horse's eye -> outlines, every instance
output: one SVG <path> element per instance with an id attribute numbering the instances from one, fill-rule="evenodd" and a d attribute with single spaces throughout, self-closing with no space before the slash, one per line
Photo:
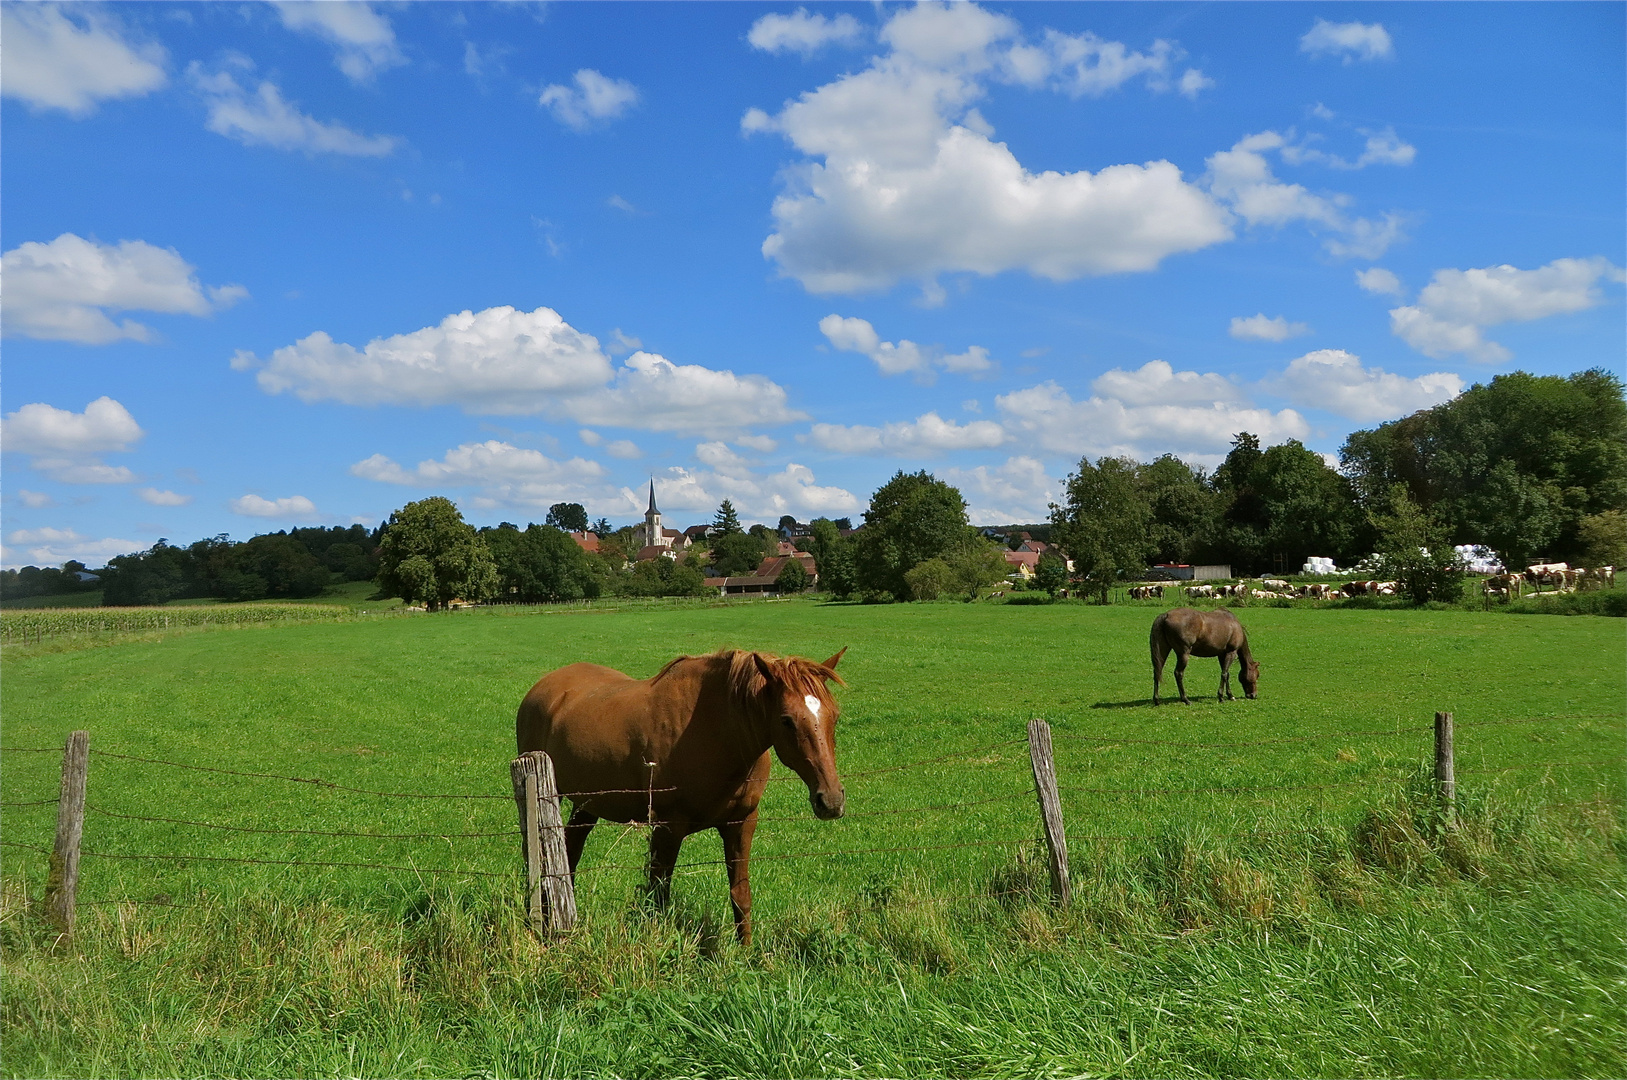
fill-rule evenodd
<path id="1" fill-rule="evenodd" d="M 794 729 L 795 725 L 794 719 L 789 715 L 783 715 L 781 718 L 781 723 L 788 729 Z"/>

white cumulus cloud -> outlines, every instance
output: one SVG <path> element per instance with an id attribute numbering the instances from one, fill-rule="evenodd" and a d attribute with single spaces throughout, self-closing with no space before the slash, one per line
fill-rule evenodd
<path id="1" fill-rule="evenodd" d="M 178 493 L 171 491 L 148 487 L 137 489 L 137 495 L 147 504 L 157 506 L 174 507 L 187 505 L 193 501 L 193 496 Z"/>
<path id="2" fill-rule="evenodd" d="M 1245 400 L 1242 391 L 1223 375 L 1190 371 L 1177 372 L 1166 360 L 1152 360 L 1133 372 L 1114 368 L 1093 380 L 1092 389 L 1098 395 L 1135 406 L 1159 405 L 1208 406 L 1218 402 L 1233 403 Z"/>
<path id="3" fill-rule="evenodd" d="M 0 429 L 0 443 L 6 451 L 29 454 L 31 467 L 57 482 L 79 484 L 116 484 L 134 482 L 137 476 L 126 467 L 106 465 L 98 459 L 103 453 L 128 451 L 145 434 L 125 407 L 106 395 L 88 404 L 82 414 L 40 403 L 30 403 L 7 415 Z"/>
<path id="4" fill-rule="evenodd" d="M 637 103 L 639 96 L 638 88 L 629 81 L 607 77 L 592 69 L 580 69 L 573 76 L 574 88 L 554 83 L 545 88 L 539 98 L 539 104 L 548 109 L 560 122 L 577 131 L 585 131 L 602 122 L 607 122 L 620 116 Z"/>
<path id="5" fill-rule="evenodd" d="M 1438 269 L 1413 304 L 1390 309 L 1392 332 L 1425 355 L 1438 358 L 1457 352 L 1481 362 L 1502 362 L 1513 356 L 1504 346 L 1483 337 L 1481 329 L 1505 323 L 1528 321 L 1586 310 L 1602 302 L 1601 281 L 1622 283 L 1627 275 L 1603 257 L 1561 258 L 1535 270 L 1521 270 L 1508 264 L 1466 270 Z"/>
<path id="6" fill-rule="evenodd" d="M 1358 422 L 1384 421 L 1437 405 L 1460 394 L 1465 382 L 1453 372 L 1436 372 L 1410 378 L 1363 365 L 1359 357 L 1342 349 L 1315 350 L 1291 361 L 1280 377 L 1267 381 L 1267 387 L 1301 408 L 1318 408 Z"/>
<path id="7" fill-rule="evenodd" d="M 1213 465 L 1223 458 L 1234 436 L 1244 430 L 1258 435 L 1264 446 L 1310 435 L 1309 424 L 1291 408 L 1275 412 L 1232 400 L 1217 400 L 1204 404 L 1131 404 L 1119 399 L 1097 395 L 1078 401 L 1052 380 L 996 398 L 996 405 L 1013 442 L 1038 451 L 1071 457 L 1128 456 L 1143 459 L 1166 452 Z"/>
<path id="8" fill-rule="evenodd" d="M 206 129 L 247 145 L 261 145 L 309 154 L 328 153 L 350 156 L 387 156 L 395 150 L 400 140 L 388 135 L 368 136 L 356 132 L 338 122 L 321 122 L 300 111 L 296 104 L 285 100 L 278 86 L 263 79 L 253 91 L 247 90 L 227 71 L 208 72 L 195 60 L 188 68 L 189 79 L 208 107 Z"/>
<path id="9" fill-rule="evenodd" d="M 122 339 L 151 341 L 152 329 L 129 318 L 116 323 L 107 313 L 137 310 L 203 316 L 229 306 L 248 294 L 241 285 L 203 286 L 178 252 L 137 240 L 105 245 L 66 232 L 47 244 L 29 240 L 0 257 L 5 290 L 0 294 L 6 335 L 101 345 Z"/>
<path id="10" fill-rule="evenodd" d="M 556 311 L 542 306 L 529 313 L 505 306 L 448 315 L 438 325 L 373 340 L 360 349 L 317 332 L 273 352 L 255 378 L 266 393 L 292 392 L 305 402 L 333 400 L 352 405 L 459 405 L 468 413 L 523 415 L 540 411 L 553 396 L 581 392 L 601 386 L 612 377 L 612 368 L 593 337 L 573 329 Z M 239 353 L 233 365 L 245 370 L 258 362 L 252 355 Z"/>
<path id="11" fill-rule="evenodd" d="M 851 15 L 844 13 L 831 17 L 811 13 L 800 7 L 792 14 L 769 13 L 759 18 L 748 31 L 747 40 L 754 48 L 771 53 L 793 51 L 808 57 L 829 44 L 854 44 L 862 34 L 862 27 Z"/>
<path id="12" fill-rule="evenodd" d="M 973 345 L 961 354 L 947 354 L 940 346 L 923 347 L 905 339 L 896 343 L 883 341 L 867 320 L 830 314 L 819 321 L 819 329 L 836 349 L 857 352 L 871 359 L 883 375 L 913 373 L 920 379 L 929 381 L 936 369 L 960 373 L 974 374 L 988 371 L 992 366 L 987 349 Z"/>
<path id="13" fill-rule="evenodd" d="M 973 525 L 992 525 L 1046 521 L 1050 502 L 1061 501 L 1061 484 L 1037 458 L 1017 454 L 998 466 L 981 465 L 971 469 L 950 468 L 941 471 L 941 479 L 959 489 L 968 501 L 968 517 Z"/>
<path id="14" fill-rule="evenodd" d="M 722 438 L 732 437 L 756 426 L 772 426 L 805 418 L 805 414 L 789 407 L 785 389 L 762 375 L 743 375 L 696 365 L 675 364 L 660 355 L 639 351 L 626 358 L 608 387 L 559 399 L 547 411 L 583 423 Z"/>
<path id="15" fill-rule="evenodd" d="M 1392 39 L 1381 23 L 1364 24 L 1357 21 L 1337 23 L 1318 18 L 1313 26 L 1300 40 L 1300 51 L 1312 55 L 1332 55 L 1341 57 L 1344 63 L 1348 64 L 1355 60 L 1374 60 L 1391 58 L 1394 54 Z"/>
<path id="16" fill-rule="evenodd" d="M 7 3 L 0 7 L 0 92 L 38 109 L 59 109 L 77 118 L 92 114 L 101 100 L 145 95 L 166 83 L 165 52 L 155 45 L 133 45 L 109 14 L 111 9 L 78 5 Z"/>
<path id="17" fill-rule="evenodd" d="M 1290 323 L 1284 316 L 1268 317 L 1261 313 L 1246 318 L 1236 317 L 1231 319 L 1228 333 L 1235 339 L 1278 342 L 1309 333 L 1310 329 L 1306 323 Z"/>
<path id="18" fill-rule="evenodd" d="M 247 494 L 231 500 L 228 505 L 232 512 L 243 516 L 287 520 L 312 520 L 319 516 L 314 503 L 306 496 L 298 495 L 270 500 L 254 494 Z"/>
<path id="19" fill-rule="evenodd" d="M 1356 271 L 1356 281 L 1362 290 L 1374 294 L 1400 296 L 1404 294 L 1404 288 L 1399 278 L 1391 271 L 1377 266 L 1363 270 Z"/>
<path id="20" fill-rule="evenodd" d="M 1211 192 L 1252 227 L 1279 227 L 1298 222 L 1332 233 L 1323 243 L 1326 250 L 1338 257 L 1379 258 L 1402 234 L 1403 217 L 1391 211 L 1378 218 L 1351 217 L 1344 209 L 1350 200 L 1346 195 L 1317 195 L 1301 185 L 1278 180 L 1265 153 L 1284 150 L 1288 140 L 1273 130 L 1245 136 L 1233 146 L 1206 159 L 1209 170 L 1205 178 Z"/>
<path id="21" fill-rule="evenodd" d="M 614 496 L 605 485 L 606 470 L 600 463 L 578 457 L 563 461 L 551 458 L 537 450 L 520 448 L 502 441 L 490 440 L 482 443 L 467 443 L 447 451 L 440 460 L 424 460 L 410 470 L 379 453 L 351 466 L 350 473 L 358 478 L 393 484 L 432 488 L 475 488 L 474 504 L 483 508 L 502 507 L 544 508 L 558 501 L 574 501 L 602 507 Z"/>
<path id="22" fill-rule="evenodd" d="M 231 362 L 237 371 L 260 367 L 256 379 L 266 393 L 292 392 L 305 401 L 334 400 L 353 405 L 458 406 L 470 414 L 505 415 L 542 414 L 586 425 L 624 427 L 726 438 L 749 429 L 804 419 L 804 414 L 789 407 L 784 388 L 762 376 L 674 363 L 656 354 L 638 350 L 614 368 L 594 337 L 576 330 L 546 306 L 527 313 L 505 306 L 447 316 L 439 325 L 372 341 L 359 349 L 319 331 L 273 352 L 263 365 L 255 355 L 240 351 Z M 621 452 L 637 453 L 629 443 Z"/>
<path id="23" fill-rule="evenodd" d="M 880 34 L 890 51 L 873 59 L 869 67 L 801 95 L 774 115 L 752 108 L 742 120 L 742 131 L 780 133 L 809 159 L 787 171 L 787 188 L 772 204 L 776 230 L 763 242 L 763 254 L 811 292 L 827 294 L 886 290 L 902 280 L 920 280 L 931 297 L 936 276 L 957 271 L 989 275 L 1017 269 L 1051 280 L 1150 270 L 1171 254 L 1199 249 L 1231 237 L 1224 211 L 1168 161 L 1108 166 L 1097 172 L 1031 172 L 1022 165 L 973 107 L 991 79 L 1054 87 L 1072 93 L 1102 93 L 1154 68 L 1170 49 L 1142 55 L 1090 36 L 1049 35 L 1041 44 L 1022 43 L 1015 22 L 970 4 L 924 4 L 894 13 Z"/>
<path id="24" fill-rule="evenodd" d="M 30 509 L 38 509 L 56 506 L 56 500 L 46 493 L 37 492 L 26 489 L 18 489 L 16 493 L 17 500 Z"/>
<path id="25" fill-rule="evenodd" d="M 864 502 L 843 488 L 819 484 L 811 468 L 792 462 L 778 472 L 734 471 L 729 475 L 710 469 L 693 470 L 674 466 L 654 478 L 657 500 L 665 516 L 670 511 L 689 511 L 697 523 L 708 522 L 725 497 L 734 504 L 743 521 L 759 521 L 772 524 L 787 513 L 803 519 L 825 515 L 850 515 L 863 508 Z M 621 513 L 643 514 L 649 492 L 625 487 L 621 489 Z"/>
<path id="26" fill-rule="evenodd" d="M 109 557 L 144 550 L 144 545 L 132 540 L 113 538 L 91 539 L 72 529 L 42 528 L 14 531 L 8 535 L 0 559 L 6 568 L 18 568 L 24 565 L 58 566 L 70 560 L 76 560 L 92 567 L 101 566 Z"/>
<path id="27" fill-rule="evenodd" d="M 404 63 L 390 22 L 366 3 L 329 0 L 281 0 L 275 4 L 284 26 L 291 30 L 315 34 L 335 47 L 337 67 L 354 82 L 367 82 L 378 72 Z"/>
<path id="28" fill-rule="evenodd" d="M 1007 442 L 1007 432 L 996 422 L 979 420 L 962 425 L 942 418 L 935 412 L 928 412 L 911 421 L 888 423 L 881 427 L 859 425 L 849 426 L 820 423 L 812 425 L 808 437 L 814 445 L 829 451 L 846 454 L 876 454 L 922 458 L 933 457 L 957 450 L 994 448 Z"/>

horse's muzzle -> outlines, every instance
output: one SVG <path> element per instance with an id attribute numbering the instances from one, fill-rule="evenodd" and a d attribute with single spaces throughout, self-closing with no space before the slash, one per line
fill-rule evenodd
<path id="1" fill-rule="evenodd" d="M 812 808 L 817 817 L 823 820 L 829 820 L 842 817 L 845 810 L 845 791 L 838 786 L 833 795 L 829 795 L 823 790 L 815 790 L 810 797 Z"/>

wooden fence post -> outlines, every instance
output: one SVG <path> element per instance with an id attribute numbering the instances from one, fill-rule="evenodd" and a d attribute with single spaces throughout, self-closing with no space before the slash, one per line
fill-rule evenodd
<path id="1" fill-rule="evenodd" d="M 1435 780 L 1442 809 L 1448 820 L 1452 818 L 1455 807 L 1455 789 L 1453 735 L 1453 714 L 1449 712 L 1435 712 Z"/>
<path id="2" fill-rule="evenodd" d="M 511 774 L 519 815 L 527 880 L 527 911 L 534 930 L 540 934 L 569 931 L 574 927 L 576 912 L 574 891 L 564 844 L 564 830 L 554 770 L 551 760 L 543 751 L 531 751 L 511 762 Z"/>
<path id="3" fill-rule="evenodd" d="M 1049 723 L 1041 719 L 1031 719 L 1028 726 L 1032 769 L 1049 852 L 1051 887 L 1053 898 L 1058 904 L 1065 906 L 1072 900 L 1066 840 L 1056 780 Z"/>
<path id="4" fill-rule="evenodd" d="M 50 861 L 45 896 L 47 918 L 64 937 L 72 937 L 76 918 L 76 901 L 88 766 L 88 731 L 78 730 L 70 733 L 66 742 L 61 773 L 55 841 Z"/>

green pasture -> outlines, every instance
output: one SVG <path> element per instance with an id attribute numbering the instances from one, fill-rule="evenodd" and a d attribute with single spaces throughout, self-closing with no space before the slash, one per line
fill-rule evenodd
<path id="1" fill-rule="evenodd" d="M 500 609 L 426 616 L 153 632 L 134 638 L 7 648 L 3 665 L 3 877 L 0 1066 L 7 1075 L 997 1075 L 1014 1074 L 1618 1075 L 1626 1067 L 1623 977 L 1623 620 L 1478 612 L 1265 607 L 1239 611 L 1262 668 L 1260 699 L 1216 703 L 1217 664 L 1195 659 L 1187 677 L 1192 706 L 1150 707 L 1149 606 L 911 604 L 876 607 L 793 601 Z M 749 951 L 732 944 L 716 834 L 686 842 L 671 914 L 650 914 L 637 891 L 644 839 L 636 828 L 599 826 L 577 882 L 584 924 L 571 939 L 543 948 L 520 925 L 518 837 L 508 779 L 514 705 L 537 677 L 562 664 L 589 659 L 645 677 L 675 655 L 738 646 L 823 659 L 845 645 L 837 755 L 848 785 L 848 817 L 818 822 L 798 781 L 771 783 L 752 854 L 758 940 Z M 53 798 L 63 738 L 88 729 L 92 754 L 77 944 L 54 948 L 36 910 L 54 821 Z M 1063 912 L 1046 903 L 1024 727 L 1036 715 L 1052 723 L 1077 903 Z M 1423 777 L 1436 709 L 1455 713 L 1462 825 L 1443 828 Z M 344 789 L 485 798 L 398 799 Z M 157 759 L 224 771 L 183 770 L 132 759 Z"/>

